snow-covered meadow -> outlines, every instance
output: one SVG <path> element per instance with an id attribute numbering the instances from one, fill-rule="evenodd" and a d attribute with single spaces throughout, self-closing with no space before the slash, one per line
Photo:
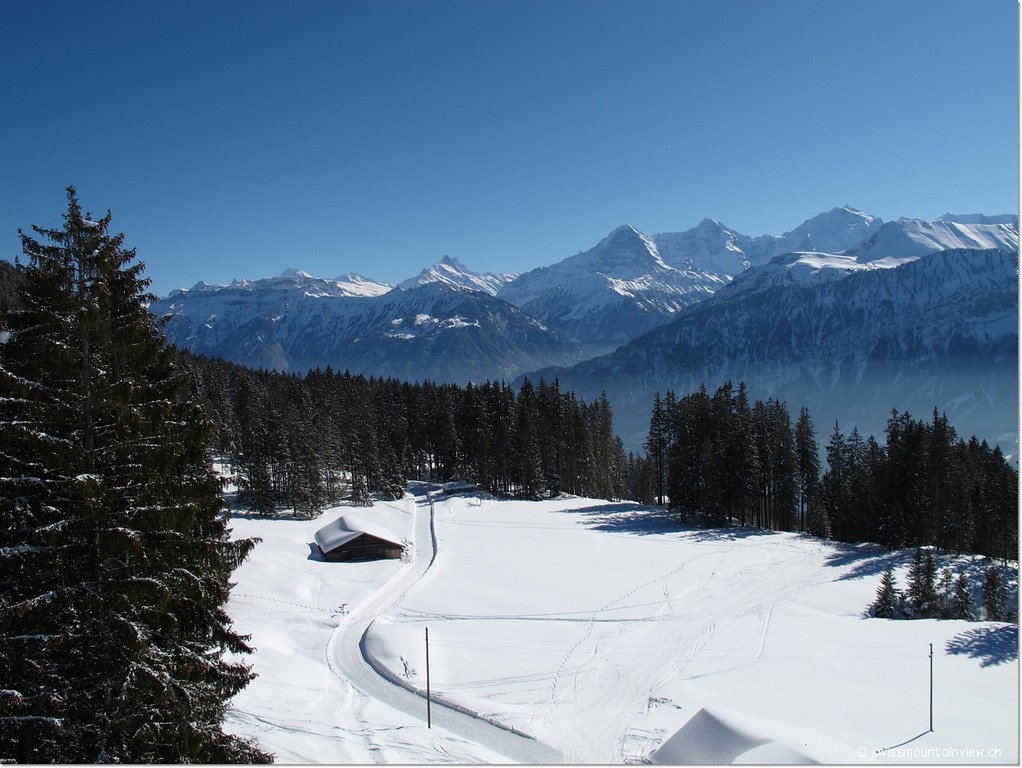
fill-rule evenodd
<path id="1" fill-rule="evenodd" d="M 369 509 L 335 508 L 310 521 L 234 516 L 234 535 L 263 539 L 237 573 L 228 611 L 257 650 L 248 660 L 258 676 L 232 703 L 226 729 L 252 737 L 286 763 L 668 762 L 1018 763 L 1018 626 L 961 621 L 865 619 L 884 568 L 894 564 L 901 587 L 912 553 L 824 542 L 810 537 L 748 529 L 708 530 L 679 526 L 654 508 L 576 498 L 526 502 L 434 493 L 431 506 L 424 484 L 398 502 L 378 502 Z M 368 518 L 415 544 L 410 561 L 326 563 L 313 545 L 314 532 L 341 515 Z M 427 727 L 425 631 L 428 627 L 432 727 Z M 930 733 L 930 643 L 933 649 L 933 729 Z M 979 573 L 982 564 L 960 557 L 956 562 Z"/>

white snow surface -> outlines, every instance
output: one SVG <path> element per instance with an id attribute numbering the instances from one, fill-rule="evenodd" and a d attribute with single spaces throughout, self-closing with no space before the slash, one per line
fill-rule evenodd
<path id="1" fill-rule="evenodd" d="M 635 505 L 566 497 L 542 502 L 506 501 L 468 492 L 447 496 L 420 484 L 398 502 L 380 502 L 357 514 L 415 544 L 410 562 L 325 563 L 312 541 L 316 530 L 352 509 L 340 506 L 310 521 L 234 516 L 233 535 L 263 539 L 237 573 L 228 612 L 257 651 L 247 659 L 259 676 L 231 702 L 226 729 L 255 739 L 284 763 L 615 763 L 643 761 L 675 763 L 1018 763 L 1018 626 L 991 622 L 882 620 L 864 617 L 885 568 L 894 565 L 901 587 L 911 553 L 832 543 L 801 535 L 745 529 L 705 530 L 675 524 L 658 510 Z M 426 728 L 425 632 L 428 627 L 432 728 Z M 929 643 L 933 643 L 933 732 L 929 731 Z M 962 556 L 959 567 L 980 568 L 980 562 Z"/>

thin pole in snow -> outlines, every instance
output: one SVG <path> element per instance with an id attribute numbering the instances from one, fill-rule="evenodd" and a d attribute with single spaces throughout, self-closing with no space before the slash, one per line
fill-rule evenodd
<path id="1" fill-rule="evenodd" d="M 428 627 L 425 627 L 425 634 L 426 666 L 426 690 L 427 712 L 427 727 L 431 729 L 431 702 L 430 679 L 429 650 L 429 638 Z"/>
<path id="2" fill-rule="evenodd" d="M 933 645 L 931 641 L 929 645 L 929 727 L 929 731 L 933 732 L 934 728 L 933 727 Z"/>

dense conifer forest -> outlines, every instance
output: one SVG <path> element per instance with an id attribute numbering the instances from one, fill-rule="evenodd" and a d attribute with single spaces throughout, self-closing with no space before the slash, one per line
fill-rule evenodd
<path id="1" fill-rule="evenodd" d="M 794 425 L 786 405 L 775 400 L 749 402 L 744 385 L 724 384 L 711 395 L 704 388 L 679 398 L 671 391 L 655 397 L 644 458 L 631 458 L 630 489 L 635 500 L 666 505 L 683 519 L 713 525 L 753 525 L 775 530 L 800 531 L 844 542 L 874 542 L 893 548 L 933 546 L 950 553 L 970 552 L 1004 560 L 1018 557 L 1018 475 L 999 449 L 973 436 L 964 441 L 944 416 L 935 410 L 926 422 L 892 409 L 883 446 L 872 436 L 864 438 L 854 427 L 846 436 L 836 423 L 824 450 L 827 465 L 821 471 L 820 452 L 810 414 L 804 407 Z"/>
<path id="2" fill-rule="evenodd" d="M 219 360 L 182 355 L 197 384 L 197 393 L 217 425 L 217 450 L 238 477 L 240 501 L 248 508 L 267 514 L 285 508 L 300 516 L 310 516 L 343 499 L 367 505 L 373 496 L 399 499 L 408 480 L 465 480 L 491 493 L 533 499 L 564 493 L 608 499 L 623 498 L 626 459 L 621 441 L 614 435 L 611 410 L 606 396 L 588 404 L 552 383 L 524 381 L 517 392 L 504 382 L 467 385 L 412 383 L 317 370 L 303 376 L 253 370 Z"/>

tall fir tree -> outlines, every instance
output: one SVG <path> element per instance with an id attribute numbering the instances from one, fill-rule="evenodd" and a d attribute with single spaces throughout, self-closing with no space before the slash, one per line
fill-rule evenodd
<path id="1" fill-rule="evenodd" d="M 270 756 L 221 730 L 227 703 L 253 676 L 247 667 L 224 657 L 249 650 L 225 614 L 230 575 L 255 544 L 229 541 L 218 483 L 210 464 L 211 424 L 192 399 L 189 381 L 156 329 L 146 308 L 148 284 L 133 251 L 123 249 L 123 235 L 109 236 L 110 213 L 97 222 L 82 213 L 74 188 L 70 188 L 63 229 L 32 228 L 43 242 L 22 233 L 26 309 L 9 314 L 10 340 L 0 347 L 0 666 L 0 759 L 34 762 L 266 762 Z"/>
<path id="2" fill-rule="evenodd" d="M 967 578 L 964 573 L 959 573 L 955 580 L 952 595 L 950 609 L 950 618 L 954 619 L 973 620 L 973 600 Z"/>
<path id="3" fill-rule="evenodd" d="M 517 403 L 515 427 L 516 476 L 518 493 L 522 498 L 537 499 L 541 497 L 546 485 L 543 470 L 538 439 L 537 410 L 535 390 L 529 379 L 525 378 L 520 386 Z"/>
<path id="4" fill-rule="evenodd" d="M 799 530 L 804 530 L 815 536 L 830 538 L 830 523 L 824 507 L 818 503 L 819 497 L 818 489 L 821 469 L 819 457 L 819 452 L 814 426 L 808 408 L 803 406 L 796 424 L 794 435 L 797 466 L 796 484 L 798 492 L 798 508 Z"/>
<path id="5" fill-rule="evenodd" d="M 906 598 L 915 618 L 933 618 L 937 616 L 938 610 L 938 605 L 936 585 L 937 573 L 932 551 L 927 549 L 916 548 L 909 569 L 907 580 Z"/>
<path id="6" fill-rule="evenodd" d="M 983 586 L 983 604 L 986 621 L 1008 621 L 1010 617 L 1010 612 L 1008 608 L 1006 589 L 1003 578 L 997 566 L 992 565 L 986 570 Z"/>
<path id="7" fill-rule="evenodd" d="M 671 429 L 670 414 L 661 397 L 660 390 L 655 393 L 649 431 L 644 446 L 651 465 L 655 487 L 657 506 L 663 506 L 665 502 L 665 489 L 667 470 L 667 459 L 669 447 L 669 437 Z"/>
<path id="8" fill-rule="evenodd" d="M 901 612 L 902 597 L 897 587 L 893 569 L 889 568 L 883 574 L 876 594 L 876 598 L 870 609 L 873 616 L 880 618 L 886 618 L 890 619 L 897 618 Z"/>

